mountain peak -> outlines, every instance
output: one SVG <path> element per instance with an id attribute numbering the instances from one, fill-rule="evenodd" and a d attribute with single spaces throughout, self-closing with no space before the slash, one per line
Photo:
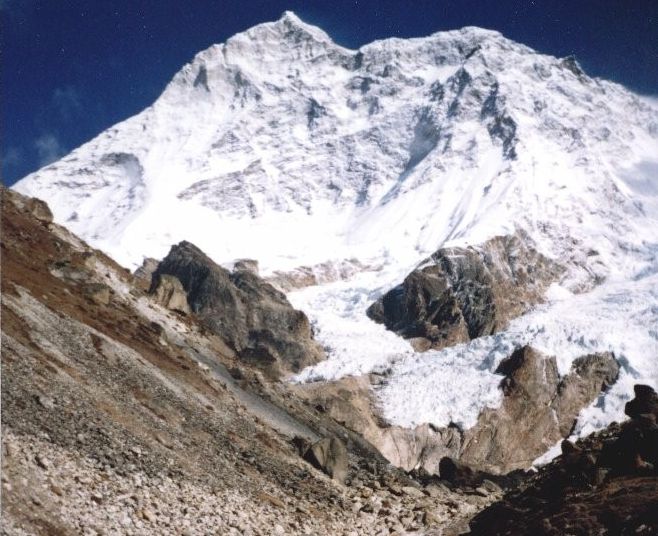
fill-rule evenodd
<path id="1" fill-rule="evenodd" d="M 318 27 L 305 22 L 292 11 L 286 10 L 276 22 L 272 23 L 275 28 L 283 32 L 282 35 L 288 39 L 292 39 L 295 43 L 310 39 L 322 42 L 333 42 L 329 35 Z"/>
<path id="2" fill-rule="evenodd" d="M 282 14 L 279 20 L 281 22 L 287 22 L 291 24 L 302 25 L 306 25 L 294 12 L 290 10 L 285 10 Z"/>
<path id="3" fill-rule="evenodd" d="M 463 34 L 470 34 L 475 36 L 488 37 L 504 37 L 499 31 L 485 28 L 478 26 L 464 26 L 458 31 Z"/>

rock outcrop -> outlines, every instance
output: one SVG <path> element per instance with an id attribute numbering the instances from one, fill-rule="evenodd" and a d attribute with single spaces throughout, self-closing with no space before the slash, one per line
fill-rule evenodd
<path id="1" fill-rule="evenodd" d="M 639 384 L 634 387 L 635 398 L 627 403 L 625 407 L 625 413 L 630 417 L 634 419 L 640 419 L 642 415 L 653 415 L 658 421 L 658 396 L 653 388 L 649 386 Z"/>
<path id="2" fill-rule="evenodd" d="M 559 376 L 555 357 L 543 355 L 529 346 L 517 350 L 499 365 L 497 372 L 506 375 L 501 383 L 504 395 L 501 407 L 494 409 L 487 408 L 482 411 L 474 428 L 465 431 L 460 456 L 462 462 L 477 468 L 496 473 L 517 469 L 527 469 L 538 456 L 572 432 L 580 410 L 592 403 L 601 393 L 616 381 L 619 371 L 619 365 L 612 354 L 604 353 L 582 356 L 574 361 L 570 373 L 563 377 Z"/>
<path id="3" fill-rule="evenodd" d="M 181 283 L 175 276 L 164 274 L 159 274 L 153 288 L 152 293 L 156 301 L 168 309 L 188 315 L 191 311 L 187 301 L 187 295 Z"/>
<path id="4" fill-rule="evenodd" d="M 26 207 L 31 214 L 39 221 L 46 224 L 53 222 L 53 215 L 50 209 L 46 203 L 40 199 L 36 198 L 29 198 L 26 203 Z"/>
<path id="5" fill-rule="evenodd" d="M 251 271 L 241 269 L 230 272 L 216 264 L 199 249 L 188 241 L 174 246 L 153 274 L 151 292 L 155 292 L 160 278 L 165 275 L 174 276 L 179 280 L 187 296 L 187 303 L 206 328 L 219 336 L 231 346 L 243 360 L 259 365 L 275 378 L 285 371 L 298 371 L 305 366 L 315 363 L 324 357 L 318 344 L 314 340 L 309 320 L 304 313 L 293 308 L 284 295 Z"/>
<path id="6" fill-rule="evenodd" d="M 106 285 L 99 283 L 92 283 L 86 285 L 83 289 L 85 296 L 94 303 L 100 305 L 107 305 L 110 303 L 112 291 L 111 288 Z"/>
<path id="7" fill-rule="evenodd" d="M 658 469 L 658 427 L 655 422 L 658 415 L 658 396 L 650 386 L 635 385 L 636 398 L 627 404 L 626 412 L 631 419 L 621 424 L 613 423 L 606 429 L 578 441 L 575 445 L 565 440 L 562 444 L 562 455 L 501 500 L 477 515 L 470 525 L 473 536 L 526 534 L 549 535 L 574 534 L 656 534 L 658 530 Z"/>
<path id="8" fill-rule="evenodd" d="M 317 468 L 324 472 L 339 483 L 344 483 L 347 477 L 348 463 L 347 450 L 343 442 L 334 437 L 322 439 L 311 445 L 303 453 L 303 458 Z"/>
<path id="9" fill-rule="evenodd" d="M 563 270 L 558 264 L 539 253 L 528 244 L 529 239 L 523 234 L 491 238 L 480 247 L 460 247 L 440 249 L 407 276 L 403 283 L 388 292 L 369 307 L 367 314 L 375 321 L 385 324 L 387 328 L 410 340 L 417 350 L 445 347 L 504 329 L 509 321 L 540 301 L 549 284 L 557 279 Z"/>

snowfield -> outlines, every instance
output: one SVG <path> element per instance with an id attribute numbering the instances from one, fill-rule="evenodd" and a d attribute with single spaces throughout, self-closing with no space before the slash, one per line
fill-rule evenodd
<path id="1" fill-rule="evenodd" d="M 526 343 L 557 357 L 561 373 L 567 372 L 574 358 L 593 351 L 612 350 L 623 365 L 618 384 L 581 414 L 575 434 L 584 434 L 622 416 L 634 382 L 658 384 L 658 106 L 616 84 L 588 77 L 572 58 L 559 59 L 537 53 L 494 32 L 471 27 L 418 39 L 377 41 L 354 51 L 337 46 L 325 33 L 287 12 L 278 22 L 262 24 L 198 54 L 174 78 L 159 99 L 143 112 L 113 127 L 68 155 L 17 183 L 17 191 L 47 200 L 57 220 L 131 269 L 147 257 L 163 258 L 171 245 L 185 239 L 196 244 L 218 262 L 228 264 L 239 258 L 258 258 L 263 274 L 354 258 L 369 268 L 342 280 L 290 292 L 290 301 L 309 315 L 330 358 L 300 373 L 293 381 L 319 381 L 375 371 L 388 375 L 376 393 L 384 417 L 394 424 L 410 427 L 423 423 L 472 425 L 482 407 L 501 403 L 495 366 L 516 347 Z M 548 290 L 547 302 L 514 321 L 506 331 L 441 351 L 415 353 L 407 342 L 366 318 L 365 308 L 441 246 L 478 245 L 489 238 L 522 230 L 539 251 L 566 266 L 566 276 Z"/>

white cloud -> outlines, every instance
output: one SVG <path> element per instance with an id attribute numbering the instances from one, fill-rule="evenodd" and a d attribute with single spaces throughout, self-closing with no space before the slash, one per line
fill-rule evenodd
<path id="1" fill-rule="evenodd" d="M 52 98 L 53 105 L 64 119 L 70 119 L 81 112 L 83 108 L 79 92 L 72 86 L 67 86 L 62 88 L 56 88 L 53 93 Z"/>
<path id="2" fill-rule="evenodd" d="M 35 140 L 34 144 L 39 158 L 39 166 L 45 166 L 55 161 L 65 154 L 66 150 L 54 134 L 50 133 L 45 133 Z"/>

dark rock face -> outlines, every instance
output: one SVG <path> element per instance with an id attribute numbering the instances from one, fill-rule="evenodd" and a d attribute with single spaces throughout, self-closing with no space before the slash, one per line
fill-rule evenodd
<path id="1" fill-rule="evenodd" d="M 347 476 L 348 464 L 347 451 L 345 445 L 338 439 L 334 437 L 321 439 L 306 449 L 303 454 L 303 458 L 317 468 L 321 470 L 338 482 L 344 483 Z"/>
<path id="2" fill-rule="evenodd" d="M 639 385 L 635 387 L 636 398 L 627 404 L 627 414 L 632 418 L 621 425 L 614 423 L 605 430 L 578 441 L 575 445 L 565 440 L 562 444 L 562 455 L 505 497 L 476 516 L 471 523 L 471 535 L 535 534 L 542 535 L 580 534 L 656 534 L 658 530 L 658 470 L 658 428 L 655 421 L 658 397 L 652 387 Z"/>
<path id="3" fill-rule="evenodd" d="M 440 460 L 439 467 L 439 474 L 442 479 L 459 486 L 471 486 L 478 483 L 477 474 L 469 467 L 449 457 L 445 457 Z"/>
<path id="4" fill-rule="evenodd" d="M 574 362 L 570 374 L 559 377 L 555 357 L 543 355 L 529 346 L 517 350 L 499 365 L 497 372 L 506 375 L 500 384 L 504 394 L 502 406 L 496 409 L 486 409 L 480 414 L 476 426 L 464 432 L 464 439 L 460 457 L 461 462 L 484 470 L 496 473 L 528 468 L 535 459 L 562 438 L 567 437 L 571 432 L 581 409 L 593 402 L 600 393 L 616 381 L 620 367 L 611 353 L 594 354 L 581 357 Z"/>
<path id="5" fill-rule="evenodd" d="M 199 70 L 195 79 L 193 83 L 193 87 L 203 87 L 206 92 L 210 92 L 208 84 L 207 70 L 205 66 L 202 65 Z"/>
<path id="6" fill-rule="evenodd" d="M 194 245 L 187 241 L 174 246 L 168 255 L 159 265 L 153 276 L 151 291 L 154 291 L 161 275 L 173 275 L 180 281 L 187 294 L 187 302 L 192 310 L 206 327 L 229 344 L 241 358 L 257 363 L 274 377 L 284 370 L 296 371 L 323 358 L 322 350 L 313 339 L 310 324 L 305 314 L 293 308 L 284 295 L 251 271 L 237 270 L 232 273 L 216 264 Z"/>
<path id="7" fill-rule="evenodd" d="M 658 419 L 658 396 L 654 390 L 654 389 L 649 386 L 639 384 L 634 386 L 635 398 L 627 403 L 625 407 L 625 412 L 630 418 L 637 419 L 644 415 L 654 415 L 654 420 Z"/>
<path id="8" fill-rule="evenodd" d="M 503 150 L 503 156 L 507 159 L 512 160 L 516 159 L 516 149 L 517 139 L 516 134 L 517 126 L 516 122 L 512 119 L 506 111 L 504 105 L 499 96 L 499 85 L 495 81 L 489 94 L 482 105 L 480 117 L 487 125 L 487 129 L 492 140 L 501 142 Z"/>
<path id="9" fill-rule="evenodd" d="M 509 321 L 540 301 L 548 285 L 557 279 L 563 270 L 559 265 L 540 254 L 527 244 L 527 239 L 520 235 L 493 238 L 477 248 L 445 248 L 438 251 L 407 276 L 403 283 L 388 292 L 367 310 L 369 317 L 410 340 L 417 350 L 444 347 L 496 332 L 505 327 Z"/>

